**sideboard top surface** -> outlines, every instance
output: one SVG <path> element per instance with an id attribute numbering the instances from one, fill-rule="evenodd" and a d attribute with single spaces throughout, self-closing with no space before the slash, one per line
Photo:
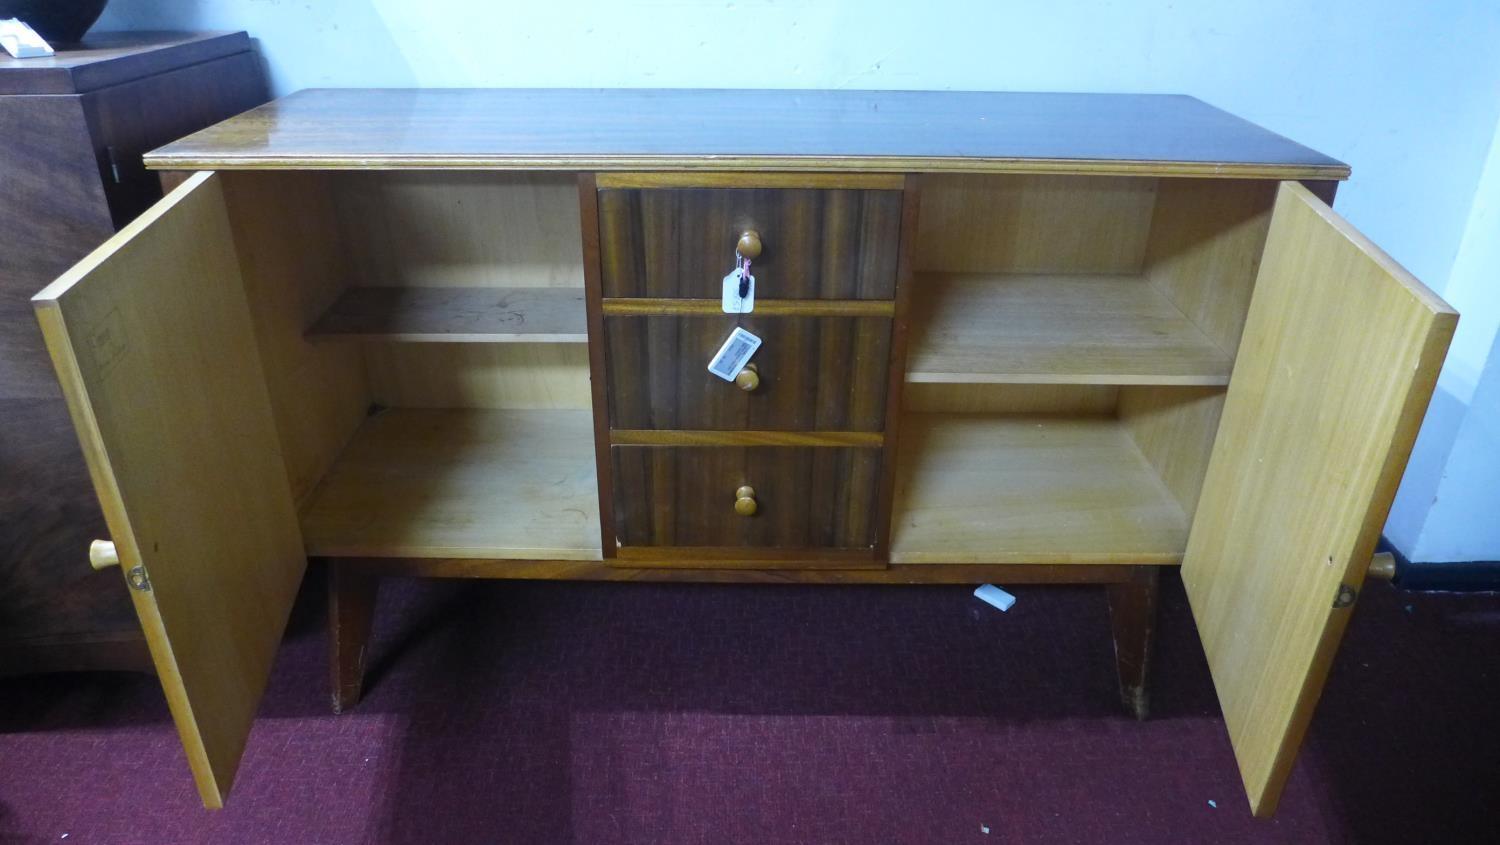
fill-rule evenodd
<path id="1" fill-rule="evenodd" d="M 58 46 L 54 56 L 16 59 L 0 51 L 0 95 L 37 95 L 80 94 L 250 50 L 250 40 L 245 32 L 143 32 L 97 32 L 88 34 L 80 44 Z"/>
<path id="2" fill-rule="evenodd" d="M 878 91 L 622 89 L 306 89 L 174 142 L 146 156 L 155 169 L 305 169 L 470 168 L 546 170 L 723 170 L 1074 173 L 1296 179 L 1343 179 L 1350 173 L 1347 165 L 1189 96 L 1160 95 Z"/>

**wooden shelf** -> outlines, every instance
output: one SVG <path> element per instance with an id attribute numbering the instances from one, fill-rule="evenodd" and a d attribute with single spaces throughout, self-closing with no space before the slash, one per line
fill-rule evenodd
<path id="1" fill-rule="evenodd" d="M 1227 385 L 1232 360 L 1141 275 L 924 274 L 915 279 L 912 353 L 906 379 L 915 383 L 1003 383 L 1209 385 Z"/>
<path id="2" fill-rule="evenodd" d="M 892 537 L 892 563 L 1119 563 L 1178 564 L 1186 545 L 1187 521 L 1182 511 L 1120 422 L 1110 418 L 1009 417 L 911 414 L 904 419 Z"/>
<path id="3" fill-rule="evenodd" d="M 580 288 L 415 287 L 353 287 L 347 290 L 310 330 L 309 336 L 420 342 L 474 342 L 587 343 L 584 291 Z"/>
<path id="4" fill-rule="evenodd" d="M 600 537 L 591 414 L 581 410 L 516 411 L 391 409 L 370 418 L 359 429 L 304 508 L 302 527 L 307 554 L 314 556 L 600 560 Z"/>

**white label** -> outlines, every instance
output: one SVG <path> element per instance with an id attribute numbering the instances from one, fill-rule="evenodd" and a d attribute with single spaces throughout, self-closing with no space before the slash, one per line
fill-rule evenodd
<path id="1" fill-rule="evenodd" d="M 0 20 L 0 46 L 14 58 L 26 58 L 50 56 L 54 54 L 53 49 L 27 24 L 17 19 Z"/>
<path id="2" fill-rule="evenodd" d="M 731 382 L 749 361 L 762 342 L 760 338 L 741 327 L 736 327 L 709 363 L 708 370 L 714 375 Z"/>
<path id="3" fill-rule="evenodd" d="M 722 309 L 725 313 L 740 314 L 753 312 L 754 304 L 755 276 L 745 276 L 742 268 L 738 267 L 723 279 L 723 292 Z M 743 277 L 746 281 L 744 298 L 740 296 L 740 283 Z"/>

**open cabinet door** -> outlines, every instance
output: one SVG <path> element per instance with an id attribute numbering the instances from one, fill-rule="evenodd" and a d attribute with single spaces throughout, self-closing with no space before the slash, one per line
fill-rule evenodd
<path id="1" fill-rule="evenodd" d="M 209 807 L 220 807 L 233 777 L 306 564 L 250 318 L 221 187 L 211 173 L 196 174 L 33 299 L 135 606 L 202 799 Z M 79 565 L 86 565 L 87 550 L 79 548 Z"/>
<path id="2" fill-rule="evenodd" d="M 1458 318 L 1447 305 L 1298 183 L 1280 186 L 1242 341 L 1181 570 L 1251 806 L 1256 816 L 1273 814 L 1361 585 Z"/>

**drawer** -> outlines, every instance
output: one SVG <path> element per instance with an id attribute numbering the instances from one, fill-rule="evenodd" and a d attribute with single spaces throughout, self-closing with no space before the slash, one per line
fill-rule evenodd
<path id="1" fill-rule="evenodd" d="M 619 188 L 598 191 L 602 289 L 604 297 L 721 298 L 723 278 L 735 268 L 737 243 L 745 232 L 757 232 L 762 250 L 752 263 L 757 299 L 892 299 L 895 291 L 902 196 L 901 190 L 745 188 Z"/>
<path id="2" fill-rule="evenodd" d="M 873 545 L 876 494 L 881 468 L 881 449 L 836 447 L 614 446 L 613 504 L 618 542 L 623 546 L 736 547 L 795 549 L 867 549 Z M 736 494 L 746 487 L 753 489 L 754 513 L 745 514 Z"/>
<path id="3" fill-rule="evenodd" d="M 879 317 L 718 316 L 614 316 L 605 318 L 609 419 L 614 429 L 768 430 L 878 431 L 884 429 L 892 320 Z M 710 374 L 706 366 L 738 323 L 764 341 L 752 359 L 758 383 L 748 390 Z"/>

